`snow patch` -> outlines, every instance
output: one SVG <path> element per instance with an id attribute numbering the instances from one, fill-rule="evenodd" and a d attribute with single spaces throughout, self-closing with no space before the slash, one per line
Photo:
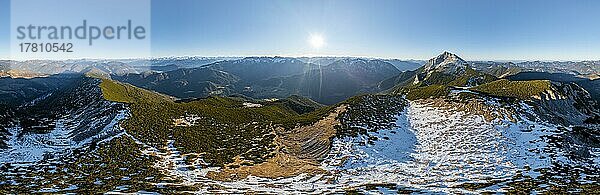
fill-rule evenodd
<path id="1" fill-rule="evenodd" d="M 57 119 L 55 128 L 48 133 L 43 134 L 29 133 L 22 133 L 23 129 L 19 126 L 15 126 L 7 129 L 11 136 L 9 138 L 6 142 L 7 146 L 7 149 L 0 149 L 0 163 L 17 163 L 25 166 L 38 161 L 42 160 L 47 157 L 51 157 L 65 154 L 74 149 L 83 147 L 85 145 L 96 139 L 101 139 L 113 135 L 122 130 L 118 124 L 119 121 L 126 118 L 129 114 L 127 110 L 122 110 L 116 115 L 108 125 L 104 127 L 100 133 L 80 142 L 73 141 L 72 133 L 73 129 L 65 125 L 69 121 L 66 119 Z"/>
<path id="2" fill-rule="evenodd" d="M 243 103 L 244 107 L 251 108 L 261 107 L 264 105 L 260 104 L 253 103 L 247 102 L 245 102 Z"/>
<path id="3" fill-rule="evenodd" d="M 570 163 L 558 149 L 554 150 L 548 148 L 544 137 L 555 135 L 558 131 L 556 126 L 522 116 L 516 122 L 500 119 L 487 123 L 483 116 L 454 110 L 442 109 L 425 103 L 410 102 L 409 106 L 397 118 L 397 128 L 375 132 L 369 132 L 369 136 L 374 136 L 378 138 L 373 144 L 366 143 L 367 135 L 354 138 L 336 138 L 333 142 L 333 147 L 327 159 L 322 164 L 323 168 L 337 174 L 335 184 L 346 186 L 359 186 L 372 183 L 389 183 L 431 192 L 458 193 L 472 193 L 463 189 L 449 188 L 463 183 L 486 182 L 511 178 L 521 171 L 525 175 L 536 177 L 540 174 L 537 169 L 550 167 L 552 163 Z M 523 103 L 519 112 L 533 114 L 532 108 Z M 502 187 L 492 186 L 485 190 L 503 192 Z M 390 134 L 393 130 L 397 134 Z"/>

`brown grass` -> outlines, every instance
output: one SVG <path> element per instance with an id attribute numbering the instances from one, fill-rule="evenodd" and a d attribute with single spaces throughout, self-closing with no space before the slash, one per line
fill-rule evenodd
<path id="1" fill-rule="evenodd" d="M 266 178 L 279 178 L 292 177 L 304 173 L 311 175 L 324 174 L 327 172 L 319 168 L 319 162 L 329 151 L 331 144 L 331 139 L 335 136 L 336 132 L 334 126 L 340 124 L 336 117 L 346 109 L 346 105 L 342 105 L 329 115 L 323 119 L 309 126 L 300 127 L 289 130 L 281 128 L 276 128 L 277 137 L 274 139 L 277 146 L 275 157 L 269 159 L 265 162 L 251 166 L 242 166 L 246 162 L 238 157 L 234 158 L 234 162 L 225 166 L 226 168 L 218 172 L 208 172 L 207 177 L 215 180 L 226 181 L 233 181 L 243 179 L 251 175 Z"/>

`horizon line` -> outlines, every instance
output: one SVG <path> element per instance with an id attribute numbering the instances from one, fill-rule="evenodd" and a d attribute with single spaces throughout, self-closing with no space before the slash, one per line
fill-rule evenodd
<path id="1" fill-rule="evenodd" d="M 190 58 L 194 57 L 209 58 L 242 58 L 263 57 L 274 58 L 278 57 L 287 58 L 351 58 L 374 59 L 391 60 L 414 61 L 426 61 L 435 57 L 435 56 L 427 59 L 392 57 L 373 56 L 353 55 L 209 55 L 205 56 L 201 55 L 164 55 L 160 56 L 140 57 L 111 58 L 84 57 L 78 58 L 50 59 L 20 59 L 0 58 L 0 61 L 59 61 L 82 60 L 112 60 L 116 61 L 121 60 L 139 60 L 148 59 L 148 60 L 164 58 Z M 469 62 L 537 62 L 535 61 L 544 62 L 577 62 L 596 61 L 600 61 L 600 59 L 576 59 L 562 60 L 556 59 L 552 60 L 548 59 L 466 59 L 458 54 L 458 56 Z"/>

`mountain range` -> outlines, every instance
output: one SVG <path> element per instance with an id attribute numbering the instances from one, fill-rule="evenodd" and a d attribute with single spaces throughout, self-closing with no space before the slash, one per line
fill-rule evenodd
<path id="1" fill-rule="evenodd" d="M 191 57 L 110 61 L 3 61 L 1 71 L 7 76 L 0 79 L 0 193 L 248 193 L 284 194 L 397 193 L 572 193 L 595 194 L 600 190 L 600 108 L 597 76 L 598 65 L 593 62 L 469 62 L 450 52 L 445 52 L 426 61 L 406 61 L 383 59 L 320 57 L 271 57 L 213 58 Z M 35 78 L 21 78 L 8 72 L 30 73 Z"/>

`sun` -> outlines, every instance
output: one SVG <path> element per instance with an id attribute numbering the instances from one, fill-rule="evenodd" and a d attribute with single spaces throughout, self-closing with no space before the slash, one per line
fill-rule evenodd
<path id="1" fill-rule="evenodd" d="M 311 34 L 308 40 L 308 41 L 311 46 L 312 47 L 316 49 L 322 48 L 325 44 L 325 40 L 323 36 L 319 34 Z"/>

